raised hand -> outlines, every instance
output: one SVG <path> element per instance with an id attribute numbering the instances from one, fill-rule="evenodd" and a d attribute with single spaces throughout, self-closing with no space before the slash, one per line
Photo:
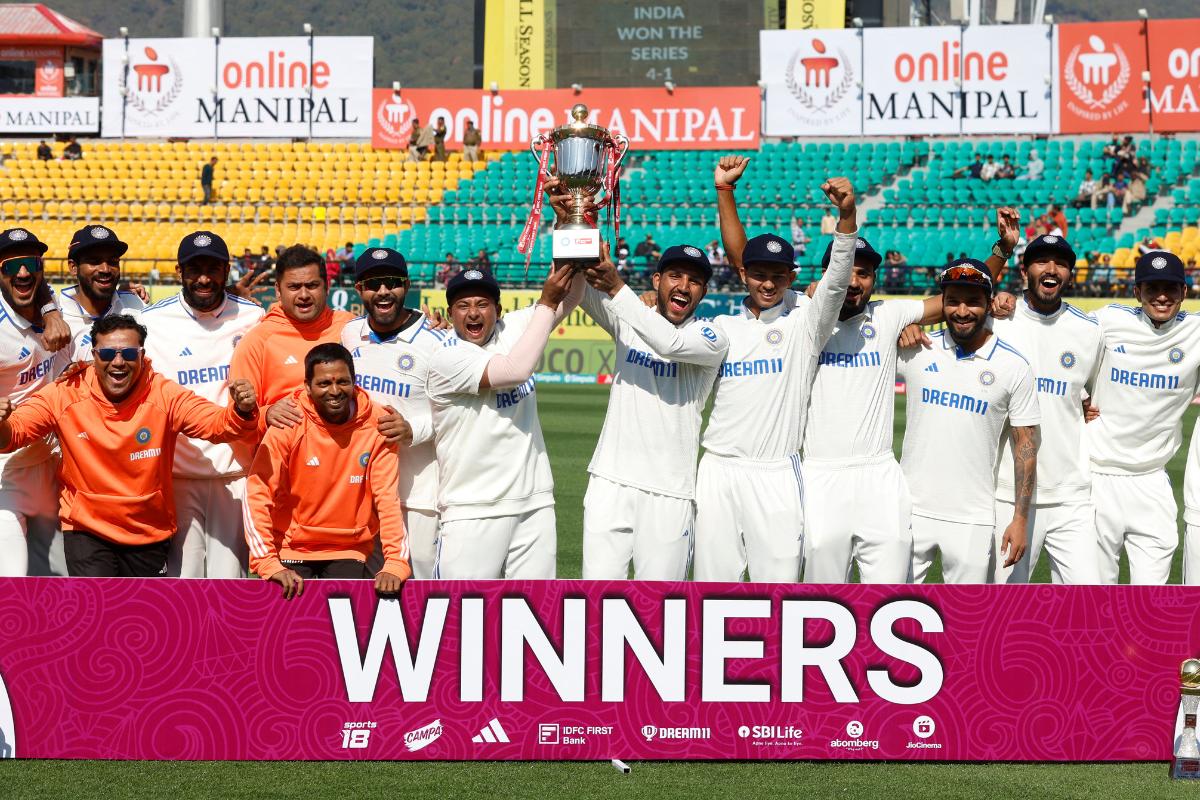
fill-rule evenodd
<path id="1" fill-rule="evenodd" d="M 246 379 L 240 378 L 231 382 L 229 390 L 232 401 L 239 412 L 245 416 L 251 416 L 257 408 L 257 398 L 254 386 Z"/>
<path id="2" fill-rule="evenodd" d="M 750 161 L 749 157 L 734 155 L 727 155 L 720 158 L 714 172 L 714 182 L 719 185 L 735 185 L 744 173 Z"/>
<path id="3" fill-rule="evenodd" d="M 842 217 L 854 215 L 856 208 L 856 201 L 854 189 L 849 179 L 845 177 L 834 177 L 827 179 L 820 188 L 839 211 Z"/>
<path id="4" fill-rule="evenodd" d="M 585 278 L 592 287 L 611 296 L 615 296 L 625 284 L 619 272 L 610 257 L 610 247 L 606 241 L 602 241 L 600 247 L 600 261 L 586 269 Z"/>
<path id="5" fill-rule="evenodd" d="M 1015 248 L 1020 238 L 1020 215 L 1017 209 L 1010 207 L 999 207 L 997 211 L 997 232 L 1005 251 L 1011 253 Z"/>

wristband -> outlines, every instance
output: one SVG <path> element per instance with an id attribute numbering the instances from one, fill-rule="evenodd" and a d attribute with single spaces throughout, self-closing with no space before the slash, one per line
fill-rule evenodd
<path id="1" fill-rule="evenodd" d="M 1005 252 L 1002 246 L 1002 241 L 998 241 L 993 245 L 992 254 L 1007 261 L 1008 259 L 1012 257 L 1012 251 Z"/>
<path id="2" fill-rule="evenodd" d="M 38 312 L 43 315 L 53 311 L 59 311 L 61 310 L 55 301 L 52 300 L 41 308 Z"/>
<path id="3" fill-rule="evenodd" d="M 716 191 L 724 191 L 733 192 L 735 187 L 730 184 L 715 184 Z"/>

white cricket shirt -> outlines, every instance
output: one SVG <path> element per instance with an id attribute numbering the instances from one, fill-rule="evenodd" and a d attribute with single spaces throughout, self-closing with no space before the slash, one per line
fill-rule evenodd
<path id="1" fill-rule="evenodd" d="M 434 442 L 438 471 L 438 508 L 442 522 L 518 515 L 554 504 L 553 479 L 537 412 L 535 379 L 531 379 L 517 387 L 480 389 L 479 385 L 489 360 L 495 355 L 507 354 L 529 325 L 534 312 L 534 306 L 502 315 L 489 341 L 481 347 L 450 334 L 433 355 L 427 379 L 427 390 L 432 408 Z"/>
<path id="2" fill-rule="evenodd" d="M 994 320 L 993 333 L 1013 346 L 1028 359 L 1034 374 L 1041 416 L 1040 433 L 1041 443 L 1038 451 L 1036 505 L 1088 500 L 1090 494 L 1090 481 L 1081 397 L 1088 393 L 1099 366 L 1102 348 L 1102 333 L 1096 319 L 1065 302 L 1053 313 L 1045 315 L 1033 310 L 1022 296 L 1011 319 Z M 1014 464 L 1011 450 L 1006 440 L 1001 443 L 996 497 L 1007 502 L 1014 502 Z"/>
<path id="3" fill-rule="evenodd" d="M 754 460 L 777 460 L 796 455 L 803 446 L 810 394 L 820 352 L 833 331 L 849 285 L 857 239 L 857 234 L 836 234 L 830 264 L 812 298 L 789 291 L 782 302 L 755 317 L 744 304 L 740 314 L 718 316 L 713 324 L 729 339 L 728 352 L 718 371 L 713 407 L 702 439 L 705 449 L 721 456 Z"/>
<path id="4" fill-rule="evenodd" d="M 1096 381 L 1094 400 L 1101 417 L 1086 425 L 1092 470 L 1104 474 L 1133 475 L 1153 472 L 1163 468 L 1182 444 L 1182 417 L 1197 390 L 1200 367 L 1200 317 L 1182 312 L 1157 329 L 1137 306 L 1110 305 L 1095 311 L 1104 338 L 1104 349 Z"/>
<path id="5" fill-rule="evenodd" d="M 28 397 L 52 381 L 55 367 L 55 358 L 43 345 L 37 336 L 41 331 L 15 312 L 0 295 L 0 392 L 17 406 Z M 11 453 L 0 455 L 0 467 L 26 467 L 42 463 L 51 457 L 55 448 L 44 438 Z"/>
<path id="6" fill-rule="evenodd" d="M 818 358 L 804 437 L 804 461 L 852 463 L 892 453 L 898 337 L 905 326 L 920 321 L 924 314 L 924 302 L 917 300 L 870 301 L 861 314 L 836 323 Z"/>
<path id="7" fill-rule="evenodd" d="M 932 346 L 914 348 L 900 352 L 897 372 L 906 382 L 906 427 L 901 464 L 912 497 L 912 513 L 940 520 L 981 525 L 994 525 L 995 474 L 999 444 L 1006 425 L 1033 426 L 1041 423 L 1034 377 L 1028 361 L 1015 349 L 993 333 L 976 353 L 964 354 L 944 330 L 931 334 Z"/>
<path id="8" fill-rule="evenodd" d="M 101 317 L 123 314 L 127 314 L 136 317 L 146 306 L 137 295 L 129 291 L 119 290 L 114 293 L 109 308 L 102 316 L 91 316 L 79 302 L 78 295 L 80 290 L 78 285 L 72 285 L 59 293 L 59 303 L 63 317 L 71 332 L 72 342 L 60 352 L 59 371 L 73 362 L 90 361 L 92 345 L 90 334 L 93 324 Z"/>
<path id="9" fill-rule="evenodd" d="M 727 339 L 708 320 L 693 317 L 676 326 L 654 309 L 649 307 L 627 285 L 612 298 L 588 286 L 581 305 L 597 324 L 613 337 L 616 348 L 616 367 L 605 419 L 588 472 L 615 483 L 666 496 L 689 499 L 694 498 L 696 465 L 703 407 L 727 348 Z"/>
<path id="10" fill-rule="evenodd" d="M 264 312 L 259 304 L 227 294 L 223 302 L 211 311 L 200 311 L 190 306 L 181 293 L 141 310 L 139 320 L 148 330 L 145 352 L 156 371 L 207 400 L 223 407 L 229 404 L 229 366 L 236 343 L 263 318 Z M 242 441 L 218 444 L 179 435 L 176 446 L 173 475 L 184 478 L 205 479 L 243 476 L 252 461 L 254 445 Z"/>
<path id="11" fill-rule="evenodd" d="M 341 343 L 353 354 L 357 382 L 380 407 L 391 406 L 403 416 L 413 429 L 413 443 L 409 446 L 399 448 L 399 496 L 405 508 L 433 511 L 437 509 L 438 478 L 430 403 L 426 388 L 430 365 L 435 353 L 452 333 L 430 329 L 426 316 L 418 312 L 408 324 L 387 338 L 382 338 L 371 329 L 366 316 L 355 317 L 342 331 Z"/>

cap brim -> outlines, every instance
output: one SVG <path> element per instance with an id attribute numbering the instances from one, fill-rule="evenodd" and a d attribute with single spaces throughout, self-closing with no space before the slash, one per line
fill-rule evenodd
<path id="1" fill-rule="evenodd" d="M 473 282 L 459 286 L 452 290 L 447 288 L 446 293 L 447 305 L 454 303 L 460 297 L 466 294 L 477 294 L 489 297 L 497 303 L 500 302 L 500 289 L 490 284 Z"/>
<path id="2" fill-rule="evenodd" d="M 225 253 L 209 248 L 203 248 L 192 251 L 184 258 L 179 258 L 178 263 L 183 264 L 187 263 L 199 257 L 212 257 L 230 264 L 232 260 L 229 254 Z"/>
<path id="3" fill-rule="evenodd" d="M 109 241 L 94 241 L 68 250 L 68 259 L 75 260 L 78 255 L 91 249 L 98 247 L 116 245 L 117 257 L 123 257 L 128 250 L 129 245 L 117 239 Z"/>
<path id="4" fill-rule="evenodd" d="M 656 270 L 657 273 L 661 273 L 670 267 L 676 265 L 681 265 L 691 267 L 701 271 L 710 279 L 713 273 L 712 265 L 705 261 L 703 262 L 703 266 L 697 261 L 685 258 L 682 259 L 673 259 L 666 261 L 660 262 Z"/>
<path id="5" fill-rule="evenodd" d="M 363 269 L 356 269 L 353 275 L 355 282 L 375 272 L 391 272 L 396 273 L 406 278 L 410 277 L 406 267 L 384 264 L 373 264 Z"/>
<path id="6" fill-rule="evenodd" d="M 1038 256 L 1046 254 L 1057 255 L 1061 255 L 1069 260 L 1072 269 L 1079 258 L 1072 249 L 1069 257 L 1058 248 L 1044 245 L 1026 249 L 1022 256 L 1022 265 L 1027 265 Z"/>

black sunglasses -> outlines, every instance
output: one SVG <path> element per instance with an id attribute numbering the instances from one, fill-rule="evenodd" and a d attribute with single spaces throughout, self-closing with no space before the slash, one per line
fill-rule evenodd
<path id="1" fill-rule="evenodd" d="M 94 352 L 102 362 L 112 362 L 119 353 L 123 361 L 130 362 L 134 361 L 140 358 L 143 352 L 143 348 L 139 347 L 127 347 L 123 348 L 95 348 Z"/>
<path id="2" fill-rule="evenodd" d="M 380 276 L 364 279 L 362 282 L 363 288 L 370 291 L 378 291 L 384 289 L 390 290 L 403 287 L 407 285 L 408 279 L 402 276 Z"/>
<path id="3" fill-rule="evenodd" d="M 0 262 L 0 269 L 6 275 L 10 277 L 16 276 L 23 268 L 31 273 L 40 272 L 43 268 L 43 262 L 41 256 L 31 255 L 10 258 Z"/>

